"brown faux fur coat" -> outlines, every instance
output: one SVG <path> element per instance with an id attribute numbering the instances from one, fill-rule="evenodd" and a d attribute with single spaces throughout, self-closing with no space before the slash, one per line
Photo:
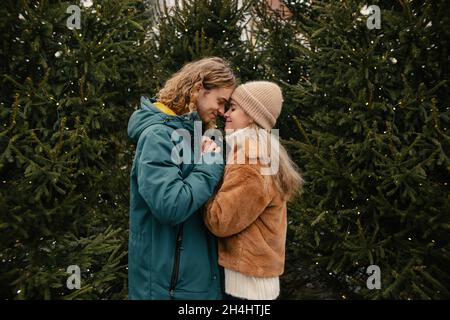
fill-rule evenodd
<path id="1" fill-rule="evenodd" d="M 287 212 L 286 205 L 271 176 L 263 176 L 260 171 L 261 164 L 249 164 L 248 152 L 245 152 L 246 158 L 246 164 L 227 164 L 222 184 L 215 195 L 207 203 L 205 207 L 204 221 L 209 230 L 218 237 L 219 253 L 219 264 L 224 267 L 250 276 L 263 277 L 272 277 L 281 275 L 284 271 L 286 234 L 287 226 Z"/>

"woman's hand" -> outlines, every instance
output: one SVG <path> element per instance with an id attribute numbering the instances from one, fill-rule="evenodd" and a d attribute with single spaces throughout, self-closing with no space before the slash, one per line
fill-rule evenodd
<path id="1" fill-rule="evenodd" d="M 210 138 L 206 136 L 203 136 L 202 139 L 202 154 L 211 153 L 209 152 L 219 153 L 221 152 L 221 148 Z"/>

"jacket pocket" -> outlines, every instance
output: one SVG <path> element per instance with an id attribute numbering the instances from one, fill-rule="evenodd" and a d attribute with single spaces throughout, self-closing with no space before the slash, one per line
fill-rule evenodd
<path id="1" fill-rule="evenodd" d="M 208 244 L 209 240 L 202 226 L 193 221 L 187 221 L 185 227 L 183 240 L 180 253 L 179 275 L 175 291 L 180 291 L 196 293 L 202 293 L 211 291 L 211 287 L 214 275 L 212 263 L 217 263 L 217 261 L 212 261 L 211 257 L 213 248 Z"/>

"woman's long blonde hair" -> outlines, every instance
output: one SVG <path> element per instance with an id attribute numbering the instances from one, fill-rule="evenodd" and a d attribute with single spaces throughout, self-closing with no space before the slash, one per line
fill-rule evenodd
<path id="1" fill-rule="evenodd" d="M 259 150 L 259 155 L 266 155 L 272 160 L 278 161 L 278 169 L 276 173 L 272 175 L 264 175 L 266 182 L 272 179 L 284 200 L 288 201 L 295 196 L 299 195 L 303 189 L 304 180 L 296 163 L 291 159 L 283 145 L 280 142 L 279 137 L 273 135 L 271 131 L 262 128 L 254 122 L 248 128 L 255 130 L 257 139 L 259 139 L 258 146 L 262 146 L 266 149 L 263 151 Z"/>
<path id="2" fill-rule="evenodd" d="M 236 85 L 236 78 L 228 62 L 222 58 L 216 57 L 210 57 L 185 64 L 182 68 L 166 81 L 165 86 L 157 93 L 157 100 L 171 109 L 178 115 L 197 110 L 197 88 L 201 86 L 207 90 L 218 88 L 234 88 Z"/>
<path id="3" fill-rule="evenodd" d="M 286 202 L 294 196 L 299 195 L 302 191 L 304 180 L 301 175 L 298 167 L 295 162 L 291 159 L 283 145 L 277 140 L 276 140 L 279 145 L 279 169 L 277 173 L 274 177 L 275 184 L 283 195 Z"/>

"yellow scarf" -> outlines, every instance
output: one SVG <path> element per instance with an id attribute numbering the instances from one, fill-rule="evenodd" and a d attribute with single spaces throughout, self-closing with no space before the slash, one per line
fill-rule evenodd
<path id="1" fill-rule="evenodd" d="M 171 109 L 162 103 L 160 102 L 155 102 L 154 105 L 156 107 L 161 111 L 167 114 L 171 115 L 176 116 L 176 113 Z"/>

